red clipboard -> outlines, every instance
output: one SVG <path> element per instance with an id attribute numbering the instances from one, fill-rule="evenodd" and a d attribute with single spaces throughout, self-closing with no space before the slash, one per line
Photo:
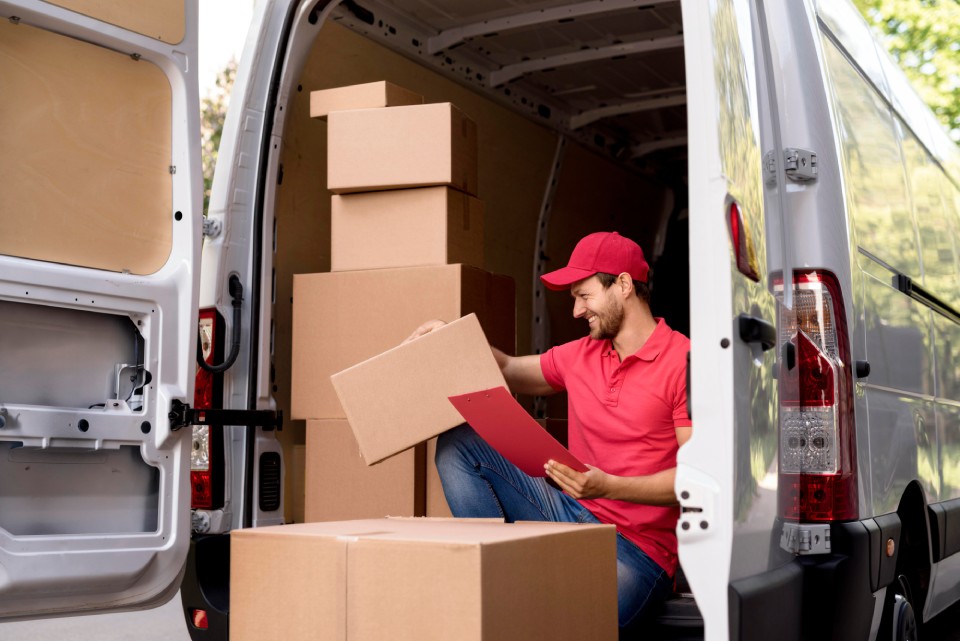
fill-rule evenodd
<path id="1" fill-rule="evenodd" d="M 503 386 L 466 394 L 448 397 L 450 401 L 472 428 L 497 451 L 530 477 L 546 477 L 544 466 L 550 459 L 564 464 L 579 472 L 587 472 L 588 468 L 565 448 L 532 418 Z"/>

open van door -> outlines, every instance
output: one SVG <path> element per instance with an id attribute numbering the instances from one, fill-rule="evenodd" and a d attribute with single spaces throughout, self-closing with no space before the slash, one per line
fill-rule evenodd
<path id="1" fill-rule="evenodd" d="M 703 616 L 707 639 L 741 639 L 740 622 L 751 601 L 773 594 L 785 617 L 800 610 L 799 577 L 789 547 L 781 545 L 784 533 L 790 534 L 783 506 L 778 504 L 778 393 L 784 395 L 787 378 L 778 379 L 779 328 L 791 305 L 792 273 L 781 220 L 785 159 L 775 116 L 777 97 L 766 70 L 771 69 L 762 2 L 747 0 L 683 1 L 689 140 L 691 353 L 689 403 L 694 426 L 693 437 L 679 452 L 676 488 L 683 512 L 678 526 L 679 558 Z M 789 618 L 782 620 L 785 640 L 800 632 Z M 755 633 L 766 624 L 757 620 Z"/>
<path id="2" fill-rule="evenodd" d="M 90 2 L 86 0 L 0 1 L 0 105 L 0 171 L 5 181 L 0 193 L 0 620 L 151 606 L 168 600 L 177 590 L 189 543 L 189 429 L 183 430 L 182 410 L 192 402 L 197 338 L 197 293 L 202 211 L 197 80 L 197 6 L 194 0 Z"/>

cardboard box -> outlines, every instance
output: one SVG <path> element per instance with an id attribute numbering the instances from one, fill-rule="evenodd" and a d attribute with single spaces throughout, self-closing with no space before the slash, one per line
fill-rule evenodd
<path id="1" fill-rule="evenodd" d="M 473 197 L 447 187 L 430 187 L 332 196 L 331 204 L 331 271 L 340 271 L 460 263 L 482 268 L 484 260 L 483 202 Z"/>
<path id="2" fill-rule="evenodd" d="M 477 167 L 477 132 L 475 123 L 449 102 L 411 106 L 331 112 L 328 118 L 328 175 L 327 188 L 334 193 L 346 193 L 441 185 L 447 185 L 472 195 L 477 195 L 478 180 Z"/>
<path id="3" fill-rule="evenodd" d="M 446 500 L 439 474 L 435 462 L 437 439 L 433 438 L 428 441 L 426 447 L 426 516 L 431 517 L 454 517 Z"/>
<path id="4" fill-rule="evenodd" d="M 306 429 L 306 461 L 305 522 L 329 521 L 396 516 L 420 516 L 424 515 L 425 483 L 425 447 L 412 448 L 374 466 L 367 466 L 363 460 L 355 438 L 345 419 L 308 421 Z"/>
<path id="5" fill-rule="evenodd" d="M 379 81 L 370 83 L 314 91 L 310 92 L 310 118 L 326 119 L 329 113 L 335 111 L 390 107 L 423 104 L 423 96 L 386 81 Z"/>
<path id="6" fill-rule="evenodd" d="M 462 265 L 437 266 L 296 275 L 293 280 L 292 364 L 291 417 L 298 419 L 346 418 L 330 382 L 330 375 L 398 345 L 423 323 L 434 318 L 451 321 L 471 312 L 476 313 L 491 344 L 510 354 L 515 353 L 515 291 L 512 279 Z"/>
<path id="7" fill-rule="evenodd" d="M 398 346 L 330 377 L 367 464 L 372 464 L 427 440 L 464 422 L 463 418 L 449 401 L 449 396 L 506 385 L 475 314 L 469 314 L 408 343 Z"/>
<path id="8" fill-rule="evenodd" d="M 292 461 L 289 463 L 291 466 L 289 475 L 290 479 L 291 496 L 285 497 L 285 500 L 289 500 L 291 504 L 291 514 L 294 523 L 300 523 L 305 522 L 305 482 L 306 448 L 304 444 L 295 444 L 292 448 Z"/>
<path id="9" fill-rule="evenodd" d="M 499 523 L 436 519 L 382 519 L 376 520 L 302 524 L 234 530 L 231 535 L 230 641 L 331 639 L 340 640 L 445 641 L 614 640 L 617 635 L 616 537 L 614 526 L 549 523 Z"/>

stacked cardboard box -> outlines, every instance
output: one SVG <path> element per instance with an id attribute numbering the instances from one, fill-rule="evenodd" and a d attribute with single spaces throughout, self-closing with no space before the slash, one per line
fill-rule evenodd
<path id="1" fill-rule="evenodd" d="M 291 525 L 234 530 L 231 535 L 230 641 L 330 639 L 351 640 L 388 639 L 399 641 L 498 641 L 614 639 L 617 633 L 616 535 L 614 526 L 552 523 L 513 523 L 435 519 L 381 519 Z"/>
<path id="2" fill-rule="evenodd" d="M 331 272 L 294 276 L 292 417 L 307 420 L 305 515 L 307 521 L 393 516 L 450 515 L 433 462 L 434 444 L 417 437 L 387 446 L 378 438 L 357 439 L 359 420 L 346 414 L 330 381 L 331 375 L 398 346 L 420 324 L 435 317 L 449 322 L 474 313 L 490 343 L 511 355 L 515 350 L 515 290 L 511 279 L 483 271 L 483 204 L 477 197 L 477 137 L 475 124 L 450 103 L 424 104 L 421 96 L 384 82 L 311 93 L 311 116 L 327 120 L 328 158 L 328 188 L 331 192 Z M 417 401 L 397 398 L 385 423 L 403 426 L 403 406 Z M 486 360 L 480 380 L 503 380 L 485 347 Z M 363 404 L 385 406 L 382 399 L 365 399 Z M 463 337 L 465 330 L 452 329 L 448 336 Z M 397 357 L 402 361 L 410 348 L 404 346 Z"/>

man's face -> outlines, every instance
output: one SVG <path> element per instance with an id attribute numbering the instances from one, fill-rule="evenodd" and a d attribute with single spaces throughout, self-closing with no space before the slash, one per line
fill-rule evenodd
<path id="1" fill-rule="evenodd" d="M 589 325 L 589 337 L 596 340 L 615 338 L 620 330 L 624 315 L 622 302 L 614 295 L 618 289 L 617 284 L 605 289 L 596 275 L 575 283 L 571 287 L 571 295 L 574 299 L 573 317 L 586 319 Z"/>

